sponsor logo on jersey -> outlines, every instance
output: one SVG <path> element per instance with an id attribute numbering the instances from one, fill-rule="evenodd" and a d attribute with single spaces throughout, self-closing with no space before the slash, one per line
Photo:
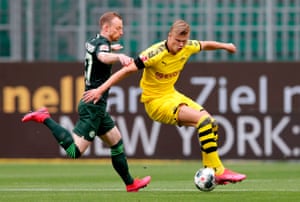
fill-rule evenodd
<path id="1" fill-rule="evenodd" d="M 155 72 L 155 75 L 156 79 L 160 80 L 161 79 L 170 79 L 174 77 L 177 77 L 179 74 L 179 72 L 175 72 L 164 74 L 165 73 Z"/>
<path id="2" fill-rule="evenodd" d="M 99 50 L 102 51 L 108 52 L 109 50 L 109 46 L 107 45 L 101 45 L 100 47 L 99 45 Z"/>

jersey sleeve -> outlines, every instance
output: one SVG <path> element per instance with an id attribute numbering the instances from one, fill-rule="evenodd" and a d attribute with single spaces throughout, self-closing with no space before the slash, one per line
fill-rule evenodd
<path id="1" fill-rule="evenodd" d="M 110 48 L 109 44 L 107 44 L 101 43 L 103 44 L 98 44 L 96 48 L 96 53 L 97 55 L 102 52 L 109 53 L 110 52 Z"/>
<path id="2" fill-rule="evenodd" d="M 138 69 L 142 69 L 148 66 L 152 66 L 151 65 L 153 62 L 153 57 L 151 57 L 151 51 L 150 51 L 147 49 L 141 53 L 135 60 L 135 63 L 138 68 Z"/>
<path id="3" fill-rule="evenodd" d="M 86 42 L 85 44 L 85 48 L 87 52 L 91 54 L 95 52 L 96 48 L 97 47 L 93 44 L 89 42 Z"/>
<path id="4" fill-rule="evenodd" d="M 149 67 L 155 65 L 161 59 L 162 55 L 161 53 L 165 50 L 165 41 L 162 41 L 162 42 L 155 44 L 140 53 L 140 54 L 135 60 L 135 62 L 136 66 L 140 69 Z"/>
<path id="5" fill-rule="evenodd" d="M 90 53 L 90 54 L 94 54 L 94 52 L 97 56 L 98 54 L 99 53 L 104 52 L 108 52 L 112 51 L 110 49 L 110 44 L 107 43 L 103 40 L 97 39 L 95 40 L 89 41 L 85 43 L 85 45 L 86 51 Z"/>
<path id="6" fill-rule="evenodd" d="M 201 45 L 200 41 L 196 40 L 189 40 L 187 44 L 188 47 L 191 52 L 192 53 L 196 53 L 201 51 Z"/>

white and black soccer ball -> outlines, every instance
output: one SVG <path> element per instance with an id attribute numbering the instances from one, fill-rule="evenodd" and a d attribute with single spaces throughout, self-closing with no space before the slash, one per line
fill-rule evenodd
<path id="1" fill-rule="evenodd" d="M 211 168 L 201 168 L 195 173 L 194 180 L 195 185 L 199 190 L 207 192 L 212 191 L 216 186 L 215 177 L 215 173 L 213 169 Z"/>

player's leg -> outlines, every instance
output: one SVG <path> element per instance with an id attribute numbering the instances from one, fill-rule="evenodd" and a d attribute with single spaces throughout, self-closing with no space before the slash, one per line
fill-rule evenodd
<path id="1" fill-rule="evenodd" d="M 182 125 L 193 126 L 197 128 L 199 142 L 201 146 L 203 161 L 204 166 L 211 167 L 215 169 L 216 176 L 216 180 L 218 184 L 226 184 L 229 182 L 238 182 L 243 180 L 247 177 L 243 174 L 237 173 L 225 168 L 224 167 L 219 157 L 217 139 L 218 141 L 218 126 L 216 122 L 208 112 L 204 110 L 199 111 L 185 105 L 181 105 L 178 114 L 178 120 Z M 188 104 L 193 105 L 192 102 Z"/>
<path id="2" fill-rule="evenodd" d="M 199 120 L 196 125 L 198 135 L 198 139 L 201 146 L 201 150 L 203 153 L 204 158 L 209 160 L 210 161 L 210 165 L 205 165 L 208 167 L 213 167 L 215 170 L 216 175 L 221 175 L 224 171 L 224 167 L 219 157 L 218 151 L 218 146 L 217 141 L 218 137 L 217 132 L 217 126 L 216 122 L 207 112 L 203 110 L 198 114 L 202 117 L 197 120 Z"/>
<path id="3" fill-rule="evenodd" d="M 111 156 L 112 164 L 114 168 L 120 176 L 126 185 L 131 184 L 132 184 L 134 179 L 132 177 L 129 172 L 126 156 L 125 155 L 123 142 L 121 138 L 121 136 L 117 128 L 113 127 L 112 129 L 103 135 L 100 136 L 101 140 L 107 144 L 110 148 L 111 152 Z"/>
<path id="4" fill-rule="evenodd" d="M 218 147 L 217 142 L 217 126 L 215 122 L 209 114 L 204 110 L 197 110 L 186 105 L 181 104 L 179 108 L 178 115 L 178 123 L 182 125 L 189 126 L 197 127 L 198 139 L 201 146 L 203 161 L 203 165 L 206 167 L 212 167 L 216 170 L 216 174 L 222 173 L 224 171 L 224 167 L 219 157 L 217 150 Z"/>
<path id="5" fill-rule="evenodd" d="M 203 108 L 198 104 L 189 98 L 178 92 L 175 92 L 174 94 L 161 97 L 150 102 L 144 103 L 146 111 L 150 118 L 156 121 L 167 124 L 176 125 L 180 125 L 197 127 L 200 118 L 205 114 L 209 116 L 207 112 L 204 111 L 200 112 Z M 200 144 L 203 143 L 203 148 L 205 148 L 205 152 L 202 148 L 202 161 L 204 166 L 207 167 L 218 168 L 219 172 L 223 172 L 224 168 L 222 164 L 216 151 L 212 151 L 217 149 L 216 141 L 214 139 L 216 135 L 212 132 L 205 135 L 201 135 L 201 141 L 199 137 Z"/>
<path id="6" fill-rule="evenodd" d="M 81 154 L 80 150 L 79 149 L 74 142 L 72 135 L 70 132 L 61 126 L 56 122 L 52 119 L 47 109 L 47 108 L 44 107 L 34 112 L 31 112 L 27 114 L 23 117 L 22 122 L 34 121 L 36 122 L 45 124 L 51 131 L 53 135 L 57 141 L 65 150 L 68 156 L 72 158 L 79 158 Z"/>
<path id="7" fill-rule="evenodd" d="M 126 190 L 129 192 L 136 192 L 140 189 L 145 187 L 150 183 L 151 177 L 147 176 L 141 179 L 133 179 L 129 171 L 129 168 L 125 152 L 123 143 L 120 132 L 119 131 L 115 125 L 114 127 L 103 135 L 99 136 L 111 149 L 111 158 L 113 167 L 122 179 L 126 186 Z"/>
<path id="8" fill-rule="evenodd" d="M 210 167 L 215 169 L 217 182 L 220 184 L 225 184 L 229 182 L 236 182 L 245 179 L 245 175 L 235 173 L 224 168 L 223 164 L 219 157 L 217 149 L 218 149 L 217 141 L 218 137 L 218 133 L 217 132 L 218 128 L 216 123 L 209 113 L 204 110 L 203 107 L 189 98 L 178 92 L 161 97 L 150 102 L 144 103 L 146 111 L 150 118 L 156 121 L 167 124 L 176 125 L 192 126 L 197 129 L 198 137 L 202 152 L 202 161 L 204 167 Z"/>
<path id="9" fill-rule="evenodd" d="M 150 118 L 156 121 L 167 124 L 176 125 L 192 126 L 198 128 L 200 131 L 205 129 L 199 129 L 199 121 L 201 117 L 205 115 L 210 116 L 206 111 L 200 111 L 204 108 L 189 98 L 178 92 L 175 93 L 161 97 L 150 102 L 144 103 L 146 111 Z M 217 149 L 216 141 L 215 140 L 217 135 L 213 132 L 206 134 L 201 132 L 201 138 L 199 138 L 200 144 L 202 140 L 202 144 L 206 151 L 202 150 L 202 157 L 203 165 L 208 167 L 212 167 L 219 168 L 221 173 L 224 168 L 218 156 L 217 152 L 213 151 Z M 209 155 L 207 151 L 211 151 Z M 211 159 L 215 159 L 212 163 Z"/>
<path id="10" fill-rule="evenodd" d="M 218 129 L 217 125 L 215 121 L 200 105 L 184 95 L 176 91 L 175 93 L 161 97 L 150 102 L 144 103 L 146 112 L 150 118 L 156 121 L 167 124 L 176 125 L 192 126 L 197 128 L 199 142 L 202 150 L 203 164 L 205 166 L 213 168 L 216 170 L 216 179 L 219 184 L 225 184 L 229 182 L 234 182 L 241 181 L 247 177 L 242 174 L 236 173 L 224 168 L 217 151 L 218 147 L 217 143 L 218 135 L 217 131 Z"/>
<path id="11" fill-rule="evenodd" d="M 208 113 L 203 115 L 202 115 L 197 124 L 198 133 L 199 141 L 201 145 L 201 149 L 203 153 L 204 158 L 208 159 L 210 162 L 210 166 L 214 168 L 216 173 L 216 182 L 219 184 L 228 184 L 229 182 L 236 183 L 234 182 L 239 182 L 245 179 L 246 179 L 246 175 L 235 172 L 232 171 L 224 167 L 219 157 L 218 150 L 218 146 L 217 142 L 218 138 L 218 126 L 215 120 Z"/>

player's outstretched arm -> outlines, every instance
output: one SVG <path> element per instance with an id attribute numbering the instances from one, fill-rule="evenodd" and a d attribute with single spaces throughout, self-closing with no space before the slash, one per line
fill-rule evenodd
<path id="1" fill-rule="evenodd" d="M 112 46 L 111 44 L 112 51 L 118 51 L 124 48 L 123 47 L 121 44 L 113 44 Z"/>
<path id="2" fill-rule="evenodd" d="M 118 61 L 124 66 L 129 65 L 132 61 L 133 59 L 130 57 L 124 54 L 118 53 L 114 53 L 100 52 L 97 56 L 98 60 L 106 64 L 112 64 Z"/>
<path id="3" fill-rule="evenodd" d="M 89 90 L 84 92 L 83 97 L 83 101 L 85 102 L 89 102 L 93 101 L 93 103 L 97 103 L 100 99 L 103 93 L 109 89 L 109 88 L 125 78 L 126 77 L 130 75 L 132 73 L 137 71 L 138 69 L 133 61 L 127 66 L 125 66 L 123 67 L 112 75 L 109 79 L 100 86 L 98 88 Z"/>
<path id="4" fill-rule="evenodd" d="M 232 43 L 226 43 L 214 41 L 200 41 L 201 45 L 201 49 L 204 50 L 215 50 L 222 49 L 226 50 L 231 53 L 235 53 L 236 51 L 236 46 Z"/>

